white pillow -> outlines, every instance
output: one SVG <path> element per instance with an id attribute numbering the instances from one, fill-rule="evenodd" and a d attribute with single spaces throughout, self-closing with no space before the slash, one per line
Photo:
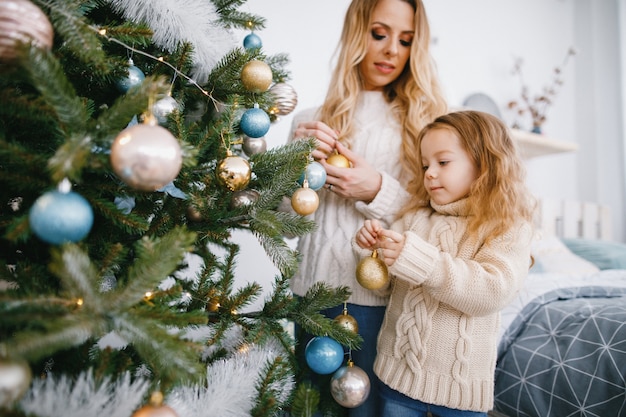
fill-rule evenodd
<path id="1" fill-rule="evenodd" d="M 561 273 L 571 275 L 583 275 L 592 274 L 598 272 L 599 268 L 592 263 L 575 254 L 556 236 L 543 236 L 533 241 L 531 248 L 531 253 L 534 258 L 537 267 L 532 270 L 544 272 Z"/>

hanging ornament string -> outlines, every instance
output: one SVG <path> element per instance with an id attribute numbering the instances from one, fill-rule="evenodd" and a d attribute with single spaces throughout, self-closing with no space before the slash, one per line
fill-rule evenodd
<path id="1" fill-rule="evenodd" d="M 130 51 L 141 55 L 162 63 L 171 69 L 174 73 L 179 75 L 199 90 L 202 94 L 211 99 L 212 103 L 217 106 L 218 102 L 212 95 L 196 82 L 196 81 L 179 70 L 173 65 L 166 61 L 161 57 L 157 57 L 148 53 L 135 48 L 117 39 L 107 35 L 107 30 L 103 28 L 98 28 L 90 25 L 88 27 L 108 41 L 119 45 Z"/>

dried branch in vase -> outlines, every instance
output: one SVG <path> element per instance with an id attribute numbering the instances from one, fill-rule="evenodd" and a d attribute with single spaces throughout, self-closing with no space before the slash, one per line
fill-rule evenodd
<path id="1" fill-rule="evenodd" d="M 536 133 L 541 133 L 541 127 L 546 120 L 546 114 L 549 108 L 563 83 L 562 74 L 570 58 L 576 54 L 575 49 L 570 47 L 567 52 L 561 65 L 554 68 L 551 84 L 545 86 L 540 94 L 535 95 L 531 97 L 527 83 L 525 81 L 522 70 L 523 62 L 522 58 L 516 58 L 512 73 L 518 77 L 521 85 L 521 94 L 519 100 L 513 100 L 508 103 L 508 108 L 516 112 L 518 116 L 530 115 L 532 123 L 532 131 Z M 512 127 L 519 128 L 517 120 Z"/>

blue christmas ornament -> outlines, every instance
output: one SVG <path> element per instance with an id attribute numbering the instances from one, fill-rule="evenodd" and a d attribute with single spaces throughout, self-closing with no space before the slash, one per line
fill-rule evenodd
<path id="1" fill-rule="evenodd" d="M 78 242 L 87 236 L 93 224 L 94 216 L 91 206 L 85 198 L 73 191 L 63 192 L 55 190 L 45 193 L 36 200 L 29 213 L 30 229 L 42 240 L 51 244 L 59 244 L 67 242 Z"/>
<path id="2" fill-rule="evenodd" d="M 331 338 L 326 336 L 318 336 L 309 341 L 305 349 L 305 358 L 308 365 L 312 371 L 318 374 L 330 374 L 336 371 L 342 364 L 344 360 L 344 351 L 342 346 L 338 342 Z"/>
<path id="3" fill-rule="evenodd" d="M 269 117 L 266 112 L 259 108 L 257 103 L 255 107 L 245 111 L 240 120 L 240 127 L 244 134 L 252 138 L 259 138 L 264 136 L 269 130 L 271 122 Z"/>
<path id="4" fill-rule="evenodd" d="M 132 60 L 129 60 L 129 64 L 127 76 L 121 78 L 116 82 L 116 86 L 120 92 L 125 93 L 133 87 L 139 85 L 143 82 L 145 78 L 145 74 L 139 68 L 134 65 Z"/>
<path id="5" fill-rule="evenodd" d="M 262 46 L 262 42 L 261 38 L 257 35 L 253 33 L 251 33 L 245 37 L 243 43 L 244 48 L 247 49 L 260 49 Z"/>
<path id="6" fill-rule="evenodd" d="M 298 180 L 298 182 L 302 187 L 305 179 L 305 177 L 308 181 L 308 187 L 316 191 L 322 188 L 326 182 L 326 178 L 327 174 L 324 168 L 320 163 L 316 161 L 311 161 L 307 166 L 304 172 L 303 172 Z"/>

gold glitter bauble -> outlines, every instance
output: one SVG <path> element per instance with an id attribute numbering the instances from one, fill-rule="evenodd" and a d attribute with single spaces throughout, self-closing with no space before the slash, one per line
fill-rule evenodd
<path id="1" fill-rule="evenodd" d="M 249 162 L 245 159 L 239 156 L 233 155 L 229 155 L 219 163 L 216 170 L 218 181 L 225 186 L 231 191 L 237 191 L 245 189 L 248 185 L 251 179 L 251 168 Z"/>
<path id="2" fill-rule="evenodd" d="M 257 60 L 252 60 L 245 64 L 241 73 L 241 80 L 245 88 L 249 91 L 259 93 L 266 91 L 272 83 L 273 79 L 271 68 L 265 62 Z"/>
<path id="3" fill-rule="evenodd" d="M 0 358 L 0 409 L 7 408 L 22 397 L 30 385 L 32 377 L 31 369 L 26 361 L 6 358 Z"/>
<path id="4" fill-rule="evenodd" d="M 334 166 L 342 168 L 349 168 L 350 166 L 350 161 L 344 156 L 336 152 L 333 152 L 326 160 L 327 163 Z"/>
<path id="5" fill-rule="evenodd" d="M 347 310 L 344 310 L 343 313 L 335 317 L 334 321 L 344 328 L 358 335 L 358 323 L 354 317 L 348 314 Z"/>
<path id="6" fill-rule="evenodd" d="M 319 198 L 316 192 L 309 187 L 306 179 L 303 187 L 296 190 L 292 196 L 291 203 L 292 207 L 297 214 L 304 216 L 308 215 L 316 211 L 319 205 Z"/>
<path id="7" fill-rule="evenodd" d="M 376 250 L 374 250 L 371 256 L 363 258 L 358 264 L 356 270 L 356 278 L 359 284 L 366 289 L 375 290 L 379 289 L 388 284 L 389 280 L 388 269 L 384 261 L 379 258 Z"/>
<path id="8" fill-rule="evenodd" d="M 16 61 L 17 57 L 17 48 L 19 42 L 26 43 L 31 42 L 34 46 L 46 49 L 51 49 L 53 42 L 53 28 L 46 14 L 38 7 L 30 1 L 22 0 L 4 0 L 0 2 L 0 63 L 10 64 Z"/>
<path id="9" fill-rule="evenodd" d="M 288 84 L 284 83 L 276 83 L 270 88 L 270 92 L 274 98 L 275 109 L 276 114 L 283 116 L 291 113 L 295 108 L 298 102 L 297 94 L 292 86 Z"/>
<path id="10" fill-rule="evenodd" d="M 156 124 L 156 119 L 147 123 L 137 124 L 123 130 L 115 139 L 110 149 L 110 159 L 114 172 L 127 184 L 135 189 L 145 191 L 155 191 L 165 186 L 176 178 L 182 166 L 182 152 L 178 140 L 166 129 Z"/>

